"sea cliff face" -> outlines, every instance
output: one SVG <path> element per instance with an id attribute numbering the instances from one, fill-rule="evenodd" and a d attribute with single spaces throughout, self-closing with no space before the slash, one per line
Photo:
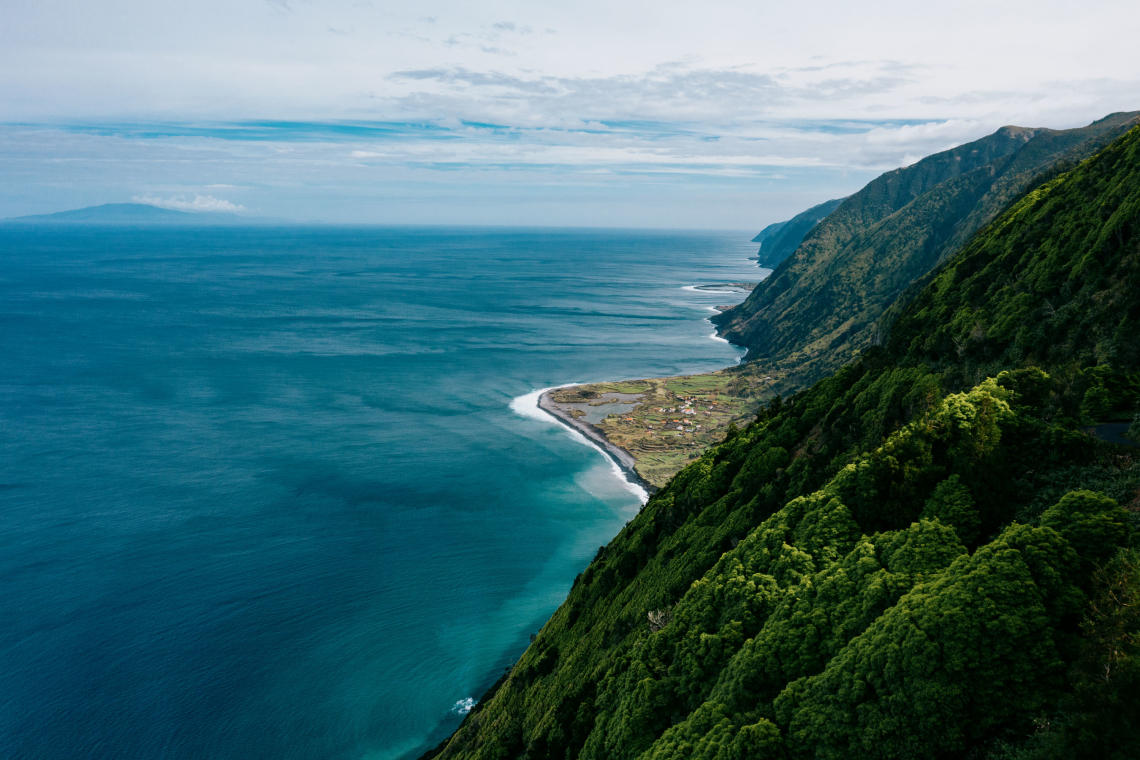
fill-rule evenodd
<path id="1" fill-rule="evenodd" d="M 1131 757 L 1140 753 L 1140 556 L 1133 543 L 1140 527 L 1140 470 L 1129 450 L 1084 435 L 1079 424 L 1111 417 L 1140 402 L 1140 126 L 1076 167 L 1040 186 L 979 231 L 901 311 L 887 342 L 798 394 L 769 402 L 753 420 L 673 477 L 578 577 L 568 597 L 517 663 L 474 708 L 455 735 L 424 757 L 648 759 L 809 758 L 982 758 Z M 1012 130 L 989 145 L 999 155 L 1018 139 L 1027 145 L 1035 135 Z M 897 188 L 876 189 L 885 205 Z"/>
<path id="2" fill-rule="evenodd" d="M 834 199 L 813 207 L 785 222 L 769 226 L 753 241 L 762 243 L 757 256 L 757 266 L 765 268 L 774 269 L 796 250 L 803 240 L 818 223 L 829 215 L 842 203 L 844 199 Z"/>
<path id="3" fill-rule="evenodd" d="M 926 158 L 911 166 L 886 173 L 849 198 L 811 230 L 795 252 L 739 306 L 713 318 L 724 337 L 748 348 L 747 360 L 759 363 L 765 373 L 783 378 L 778 389 L 786 393 L 803 388 L 840 367 L 883 338 L 876 322 L 913 283 L 941 264 L 1050 167 L 1076 165 L 1137 123 L 1137 112 L 1112 115 L 1081 129 L 1059 130 L 1004 127 L 993 135 Z"/>
<path id="4" fill-rule="evenodd" d="M 787 222 L 778 222 L 767 226 L 750 241 L 752 242 L 759 243 L 763 243 L 776 234 L 788 223 Z"/>

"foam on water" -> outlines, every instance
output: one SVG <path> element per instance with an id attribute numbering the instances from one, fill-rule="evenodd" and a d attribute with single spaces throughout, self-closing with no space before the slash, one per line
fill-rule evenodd
<path id="1" fill-rule="evenodd" d="M 548 391 L 580 384 L 581 383 L 570 383 L 536 390 L 513 399 L 509 405 L 512 410 L 522 416 L 549 424 L 554 424 L 569 434 L 572 439 L 597 451 L 609 465 L 612 473 L 621 483 L 624 488 L 637 497 L 642 505 L 648 501 L 649 495 L 645 488 L 630 479 L 607 452 L 600 446 L 553 415 L 540 408 L 538 402 L 542 395 Z"/>
<path id="2" fill-rule="evenodd" d="M 120 760 L 314 760 L 332 757 L 407 760 L 438 744 L 521 653 L 568 592 L 575 576 L 638 510 L 645 496 L 598 447 L 536 407 L 543 389 L 569 380 L 661 377 L 710 371 L 729 365 L 739 351 L 707 336 L 706 308 L 728 298 L 679 284 L 755 280 L 748 234 L 340 228 L 158 230 L 70 227 L 0 229 L 0 303 L 8 320 L 0 376 L 19 379 L 0 388 L 0 493 L 0 609 L 20 610 L 0 631 L 0 756 L 63 760 L 95 754 Z"/>

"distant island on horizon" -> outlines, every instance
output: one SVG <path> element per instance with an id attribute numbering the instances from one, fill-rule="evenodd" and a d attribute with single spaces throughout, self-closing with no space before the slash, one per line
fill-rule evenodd
<path id="1" fill-rule="evenodd" d="M 14 222 L 29 223 L 47 222 L 52 223 L 90 222 L 103 223 L 179 223 L 186 224 L 223 223 L 230 224 L 237 220 L 233 214 L 214 212 L 189 212 L 163 208 L 149 204 L 137 203 L 109 203 L 94 206 L 51 213 L 3 218 L 0 223 Z"/>

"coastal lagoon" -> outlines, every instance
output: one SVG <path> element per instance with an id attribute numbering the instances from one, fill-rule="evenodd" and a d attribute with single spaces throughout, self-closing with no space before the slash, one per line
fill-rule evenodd
<path id="1" fill-rule="evenodd" d="M 412 758 L 453 731 L 465 709 L 513 663 L 595 553 L 639 510 L 640 499 L 603 455 L 532 409 L 535 390 L 567 383 L 703 372 L 736 363 L 743 350 L 710 338 L 709 309 L 732 298 L 694 285 L 758 280 L 749 233 L 349 228 L 155 228 L 11 225 L 0 227 L 0 448 L 0 608 L 0 756 L 7 758 Z"/>

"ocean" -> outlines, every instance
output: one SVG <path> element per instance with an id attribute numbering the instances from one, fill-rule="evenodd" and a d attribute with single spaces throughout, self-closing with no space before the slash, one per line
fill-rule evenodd
<path id="1" fill-rule="evenodd" d="M 193 228 L 0 225 L 0 610 L 0 758 L 57 758 L 362 758 L 386 760 L 417 756 L 455 729 L 465 709 L 515 661 L 597 550 L 637 513 L 642 499 L 601 453 L 534 410 L 534 390 L 567 383 L 694 373 L 735 364 L 743 351 L 711 336 L 710 307 L 741 297 L 691 289 L 693 285 L 758 280 L 749 233 L 345 227 Z"/>

